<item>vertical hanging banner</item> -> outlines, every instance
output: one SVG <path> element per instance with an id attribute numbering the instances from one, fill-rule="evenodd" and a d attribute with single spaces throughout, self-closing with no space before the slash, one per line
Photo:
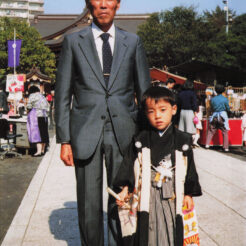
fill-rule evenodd
<path id="1" fill-rule="evenodd" d="M 8 40 L 8 67 L 15 67 L 19 65 L 20 55 L 21 46 L 22 40 Z"/>

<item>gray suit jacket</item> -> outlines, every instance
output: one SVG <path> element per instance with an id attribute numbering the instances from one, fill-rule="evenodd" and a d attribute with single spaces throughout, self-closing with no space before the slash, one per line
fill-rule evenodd
<path id="1" fill-rule="evenodd" d="M 79 159 L 87 159 L 93 154 L 100 138 L 108 108 L 117 140 L 122 154 L 130 142 L 137 129 L 136 121 L 138 109 L 134 99 L 135 92 L 139 101 L 144 91 L 150 86 L 149 71 L 143 47 L 138 36 L 116 28 L 115 46 L 110 78 L 107 87 L 105 83 L 100 62 L 96 49 L 91 27 L 89 27 L 79 32 L 67 35 L 64 40 L 58 68 L 56 85 L 55 98 L 56 134 L 58 143 L 66 142 L 70 142 L 73 150 L 74 158 Z"/>

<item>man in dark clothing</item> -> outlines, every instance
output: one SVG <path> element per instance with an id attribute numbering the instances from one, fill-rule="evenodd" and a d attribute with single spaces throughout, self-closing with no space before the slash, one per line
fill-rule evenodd
<path id="1" fill-rule="evenodd" d="M 6 92 L 4 92 L 2 87 L 0 87 L 0 113 L 4 113 L 5 114 L 9 111 L 7 101 L 7 97 L 5 93 Z"/>

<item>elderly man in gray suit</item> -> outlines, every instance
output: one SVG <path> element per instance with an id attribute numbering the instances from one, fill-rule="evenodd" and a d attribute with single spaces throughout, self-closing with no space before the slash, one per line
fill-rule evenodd
<path id="1" fill-rule="evenodd" d="M 134 97 L 139 101 L 143 93 L 150 85 L 150 78 L 146 58 L 142 44 L 138 36 L 119 29 L 113 24 L 114 17 L 120 6 L 120 0 L 86 0 L 86 4 L 93 17 L 93 24 L 77 33 L 67 35 L 64 40 L 58 68 L 55 97 L 55 106 L 57 142 L 61 144 L 61 158 L 66 166 L 75 166 L 77 183 L 77 194 L 79 223 L 82 246 L 100 246 L 104 244 L 102 199 L 103 167 L 103 157 L 105 161 L 108 186 L 112 186 L 112 182 L 119 168 L 125 150 L 137 130 L 137 123 L 138 107 Z M 109 199 L 108 210 L 109 245 L 120 245 L 120 232 L 113 208 L 114 204 L 113 199 Z"/>

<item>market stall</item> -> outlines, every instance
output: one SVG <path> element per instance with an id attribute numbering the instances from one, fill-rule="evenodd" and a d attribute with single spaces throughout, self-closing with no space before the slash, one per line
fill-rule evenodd
<path id="1" fill-rule="evenodd" d="M 160 81 L 165 82 L 170 78 L 173 78 L 177 84 L 183 85 L 187 79 L 186 77 L 183 77 L 169 72 L 165 70 L 162 70 L 154 67 L 150 69 L 150 75 L 152 80 L 156 80 Z M 198 81 L 194 81 L 194 89 L 198 92 L 202 91 L 204 92 L 207 87 L 207 85 L 203 83 Z M 200 94 L 202 93 L 197 93 Z"/>
<path id="2" fill-rule="evenodd" d="M 243 143 L 242 135 L 243 137 L 242 126 L 242 117 L 246 112 L 246 88 L 232 87 L 227 87 L 224 95 L 228 98 L 231 111 L 228 116 L 229 116 L 229 124 L 230 130 L 228 131 L 229 143 L 230 146 L 241 146 Z M 206 104 L 206 111 L 205 118 L 203 118 L 202 123 L 203 129 L 200 134 L 199 142 L 202 146 L 206 144 L 206 140 L 209 123 L 209 117 L 211 114 L 210 101 L 214 92 L 214 87 L 209 87 L 206 91 L 206 96 L 207 96 L 205 104 Z M 223 146 L 223 137 L 222 133 L 219 129 L 215 134 L 210 143 L 210 146 Z"/>

